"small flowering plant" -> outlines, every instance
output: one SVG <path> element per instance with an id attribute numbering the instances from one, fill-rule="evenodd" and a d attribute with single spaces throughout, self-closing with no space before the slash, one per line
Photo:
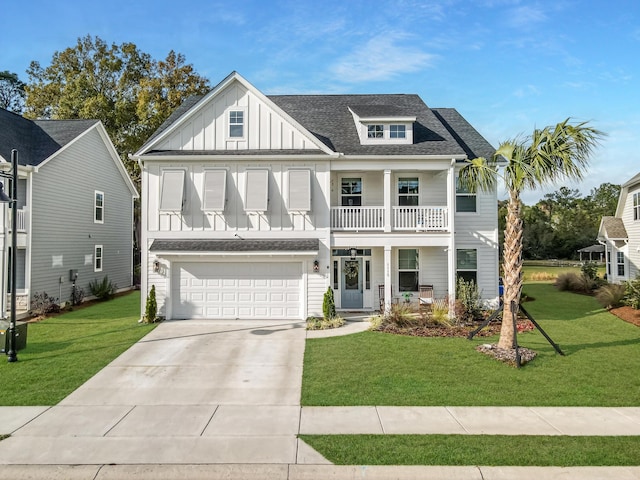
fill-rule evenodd
<path id="1" fill-rule="evenodd" d="M 409 303 L 410 302 L 410 298 L 414 295 L 410 292 L 405 292 L 401 295 L 403 295 L 405 303 Z"/>

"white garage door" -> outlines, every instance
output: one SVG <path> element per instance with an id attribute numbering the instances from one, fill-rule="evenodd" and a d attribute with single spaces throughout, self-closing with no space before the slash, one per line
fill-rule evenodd
<path id="1" fill-rule="evenodd" d="M 173 318 L 181 319 L 192 318 L 230 319 L 301 319 L 301 294 L 302 284 L 300 263 L 268 263 L 185 263 L 173 265 L 172 278 Z"/>

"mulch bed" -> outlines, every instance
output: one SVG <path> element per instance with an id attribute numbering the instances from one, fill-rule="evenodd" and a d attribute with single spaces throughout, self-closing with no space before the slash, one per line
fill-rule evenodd
<path id="1" fill-rule="evenodd" d="M 436 325 L 409 327 L 404 328 L 389 324 L 381 326 L 377 330 L 382 332 L 401 335 L 427 337 L 453 337 L 466 338 L 468 334 L 479 326 L 480 322 L 474 324 L 461 326 L 449 326 Z M 500 334 L 501 320 L 495 320 L 475 335 L 478 337 L 488 337 Z M 527 319 L 519 319 L 517 324 L 519 333 L 534 330 L 534 325 Z"/>
<path id="2" fill-rule="evenodd" d="M 615 308 L 609 310 L 612 314 L 625 321 L 640 327 L 640 311 L 628 306 L 623 306 Z"/>

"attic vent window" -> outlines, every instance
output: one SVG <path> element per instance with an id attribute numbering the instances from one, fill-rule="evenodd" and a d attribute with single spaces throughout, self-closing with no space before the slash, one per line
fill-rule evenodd
<path id="1" fill-rule="evenodd" d="M 244 138 L 244 111 L 240 110 L 233 110 L 229 112 L 229 138 Z"/>
<path id="2" fill-rule="evenodd" d="M 384 129 L 383 125 L 379 124 L 375 124 L 377 125 L 368 125 L 368 131 L 367 129 L 368 137 L 369 138 L 383 138 L 384 136 Z"/>
<path id="3" fill-rule="evenodd" d="M 395 139 L 402 139 L 406 138 L 406 126 L 404 125 L 392 125 L 394 124 L 390 125 L 390 138 Z"/>

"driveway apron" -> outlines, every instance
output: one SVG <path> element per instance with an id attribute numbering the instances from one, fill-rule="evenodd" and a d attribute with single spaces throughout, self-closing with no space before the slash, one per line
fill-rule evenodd
<path id="1" fill-rule="evenodd" d="M 188 320 L 164 322 L 56 406 L 49 409 L 0 443 L 0 464 L 134 464 L 165 463 L 187 464 L 208 463 L 295 463 L 300 416 L 300 400 L 305 331 L 303 323 L 283 321 L 243 321 Z"/>

